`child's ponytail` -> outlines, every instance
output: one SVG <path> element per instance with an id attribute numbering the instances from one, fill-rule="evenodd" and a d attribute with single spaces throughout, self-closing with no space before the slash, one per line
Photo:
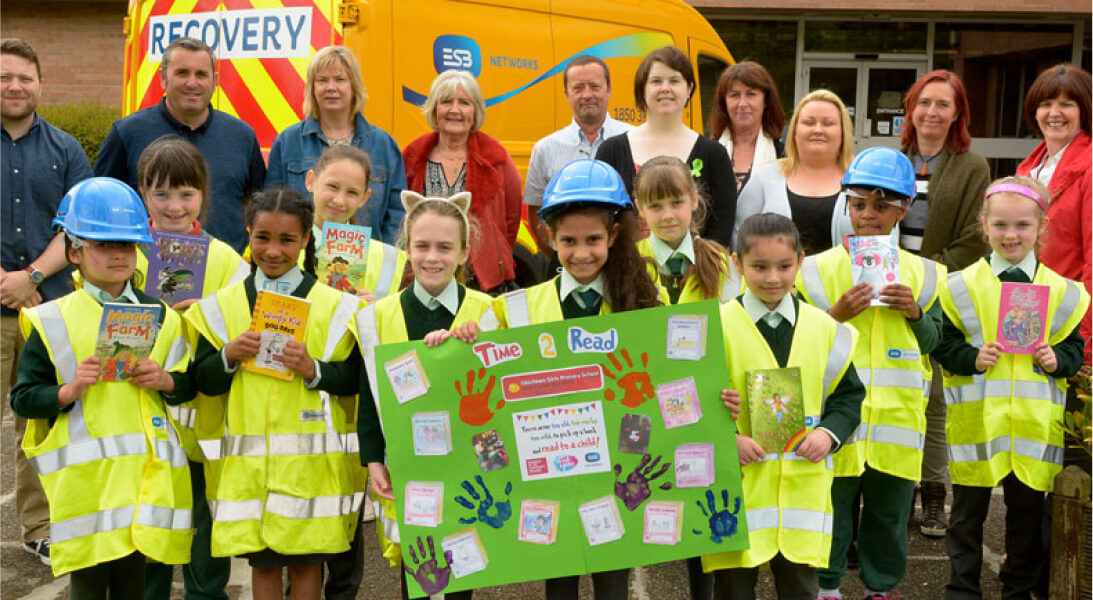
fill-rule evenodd
<path id="1" fill-rule="evenodd" d="M 615 241 L 609 250 L 607 259 L 602 270 L 605 281 L 605 291 L 613 312 L 622 312 L 638 309 L 660 306 L 659 288 L 649 276 L 649 264 L 651 260 L 641 255 L 636 246 L 641 231 L 637 214 L 632 210 L 620 210 L 612 217 L 611 212 L 602 208 L 580 209 L 598 211 L 604 214 L 608 232 L 614 223 L 618 225 Z"/>
<path id="2" fill-rule="evenodd" d="M 718 298 L 721 292 L 721 277 L 731 277 L 728 252 L 722 245 L 715 241 L 701 238 L 696 235 L 693 239 L 693 245 L 695 257 L 695 264 L 688 267 L 684 277 L 695 276 L 700 290 L 704 298 Z"/>

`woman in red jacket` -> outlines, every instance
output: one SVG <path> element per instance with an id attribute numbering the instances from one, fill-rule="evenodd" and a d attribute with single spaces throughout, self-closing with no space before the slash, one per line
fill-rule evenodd
<path id="1" fill-rule="evenodd" d="M 470 215 L 477 220 L 478 233 L 471 245 L 468 286 L 483 291 L 497 293 L 514 289 L 514 247 L 521 219 L 522 184 L 519 174 L 507 150 L 496 140 L 480 131 L 485 118 L 485 102 L 480 88 L 473 76 L 465 71 L 450 70 L 441 73 L 432 84 L 422 111 L 434 131 L 411 142 L 403 151 L 408 188 L 428 196 L 448 197 L 463 190 L 472 193 Z"/>
<path id="2" fill-rule="evenodd" d="M 1091 288 L 1091 213 L 1093 173 L 1091 165 L 1091 74 L 1064 62 L 1041 73 L 1029 89 L 1025 101 L 1024 116 L 1029 128 L 1044 139 L 1018 167 L 1017 174 L 1035 177 L 1048 187 L 1052 198 L 1048 211 L 1048 230 L 1039 258 L 1048 267 L 1067 278 L 1082 282 L 1088 292 Z M 1081 325 L 1081 333 L 1086 342 L 1083 374 L 1089 375 L 1091 344 L 1091 320 L 1088 311 Z"/>

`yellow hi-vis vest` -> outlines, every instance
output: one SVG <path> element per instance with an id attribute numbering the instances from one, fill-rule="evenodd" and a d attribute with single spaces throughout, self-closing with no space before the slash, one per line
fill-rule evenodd
<path id="1" fill-rule="evenodd" d="M 400 295 L 395 294 L 378 301 L 357 312 L 355 331 L 362 354 L 362 360 L 367 371 L 369 384 L 378 415 L 382 415 L 378 392 L 378 371 L 375 358 L 375 350 L 378 345 L 405 342 L 409 340 Z M 466 289 L 466 294 L 452 322 L 453 328 L 470 321 L 476 321 L 483 331 L 498 330 L 498 323 L 492 308 L 493 298 L 482 292 Z M 395 502 L 377 498 L 381 526 L 377 530 L 382 554 L 394 568 L 401 563 L 401 555 L 398 519 Z"/>
<path id="2" fill-rule="evenodd" d="M 50 508 L 52 570 L 55 576 L 121 558 L 137 551 L 156 561 L 169 564 L 188 564 L 192 539 L 192 501 L 187 459 L 159 392 L 124 382 L 99 382 L 90 386 L 84 396 L 73 403 L 70 411 L 60 413 L 51 427 L 47 419 L 29 419 L 22 447 L 39 474 Z M 78 364 L 93 354 L 103 307 L 88 294 L 79 289 L 59 299 L 22 311 L 19 321 L 24 337 L 34 330 L 40 335 L 56 370 L 58 385 L 74 380 Z M 149 358 L 172 372 L 186 372 L 191 356 L 181 333 L 180 317 L 168 307 Z"/>
<path id="3" fill-rule="evenodd" d="M 817 464 L 788 452 L 771 454 L 742 468 L 743 496 L 750 546 L 748 550 L 707 555 L 702 558 L 704 571 L 759 566 L 780 553 L 792 562 L 822 568 L 828 565 L 833 524 L 833 512 L 830 495 L 833 478 L 832 457 Z M 825 400 L 837 386 L 851 363 L 857 336 L 853 328 L 837 322 L 815 307 L 800 303 L 787 367 L 800 367 L 807 423 L 819 422 Z M 780 367 L 769 346 L 740 302 L 731 302 L 721 307 L 722 327 L 731 389 L 746 390 L 746 373 L 750 370 Z M 737 421 L 740 433 L 747 436 L 751 431 L 746 399 Z"/>
<path id="4" fill-rule="evenodd" d="M 1065 438 L 1060 425 L 1064 415 L 1067 379 L 1047 376 L 1035 364 L 1031 354 L 1001 354 L 996 365 L 980 375 L 960 376 L 945 372 L 946 426 L 950 476 L 953 483 L 970 486 L 993 487 L 1012 471 L 1024 484 L 1038 491 L 1050 491 L 1062 465 Z M 978 347 L 996 339 L 1002 286 L 985 258 L 961 271 L 949 274 L 941 299 L 943 311 L 960 330 L 969 344 Z M 1080 284 L 1062 277 L 1039 263 L 1033 283 L 1051 286 L 1044 337 L 1052 346 L 1063 341 L 1079 323 L 1089 305 L 1089 296 Z"/>
<path id="5" fill-rule="evenodd" d="M 201 297 L 207 297 L 228 286 L 241 281 L 250 274 L 250 266 L 232 247 L 212 237 L 209 246 Z M 206 404 L 204 395 L 198 394 L 194 400 L 178 405 L 168 406 L 169 415 L 175 423 L 189 460 L 196 462 L 203 461 L 194 433 L 195 423 L 198 417 L 197 407 Z M 136 270 L 147 282 L 148 274 L 148 260 L 145 251 L 138 252 Z M 184 323 L 184 330 L 191 347 L 196 347 L 196 332 Z M 215 403 L 222 402 L 216 398 Z"/>
<path id="6" fill-rule="evenodd" d="M 856 371 L 866 388 L 866 396 L 862 405 L 860 425 L 834 456 L 835 476 L 860 476 L 867 462 L 872 468 L 896 477 L 916 481 L 920 479 L 926 426 L 925 413 L 932 373 L 928 357 L 920 351 L 918 343 L 903 313 L 886 307 L 870 307 L 848 322 L 861 335 L 853 360 Z M 797 277 L 797 289 L 808 302 L 827 312 L 853 284 L 849 255 L 845 247 L 840 245 L 817 255 L 806 257 Z M 924 314 L 937 300 L 940 281 L 944 281 L 945 267 L 931 260 L 899 250 L 899 282 L 911 288 L 921 310 Z"/>
<path id="7" fill-rule="evenodd" d="M 371 292 L 376 300 L 394 294 L 399 291 L 408 256 L 404 251 L 374 239 L 368 242 L 368 252 L 366 260 L 366 272 L 362 287 Z M 251 250 L 249 244 L 244 251 L 243 259 L 249 262 Z M 301 252 L 297 265 L 302 269 L 304 265 L 305 255 Z M 326 284 L 321 279 L 319 283 Z"/>
<path id="8" fill-rule="evenodd" d="M 718 295 L 719 302 L 723 304 L 735 299 L 746 287 L 742 277 L 737 273 L 729 256 L 725 255 L 724 260 L 728 270 L 727 274 L 723 272 L 720 277 L 720 291 Z M 678 299 L 677 304 L 695 302 L 708 299 L 701 290 L 697 276 L 691 275 L 685 282 Z M 637 241 L 639 254 L 652 260 L 648 265 L 649 275 L 658 286 L 663 286 L 660 273 L 656 266 L 656 259 L 648 238 Z"/>
<path id="9" fill-rule="evenodd" d="M 301 376 L 288 382 L 239 369 L 236 373 L 220 413 L 224 419 L 211 431 L 204 430 L 209 421 L 202 420 L 196 434 L 206 461 L 207 497 L 213 522 L 211 548 L 213 556 L 233 556 L 269 548 L 281 554 L 338 553 L 348 550 L 363 499 L 363 474 L 360 468 L 356 430 L 356 396 L 338 397 L 307 388 Z M 316 283 L 306 297 L 311 304 L 304 340 L 309 355 L 325 362 L 344 361 L 351 355 L 354 341 L 348 326 L 361 300 Z M 185 318 L 217 351 L 251 327 L 251 316 L 244 281 L 199 301 L 186 312 Z"/>
<path id="10" fill-rule="evenodd" d="M 495 298 L 493 307 L 501 328 L 511 328 L 564 320 L 555 277 L 549 280 L 529 288 L 516 290 Z M 602 316 L 613 312 L 606 296 L 602 300 L 598 315 Z M 671 304 L 668 295 L 664 287 L 658 286 L 660 303 L 666 306 Z"/>

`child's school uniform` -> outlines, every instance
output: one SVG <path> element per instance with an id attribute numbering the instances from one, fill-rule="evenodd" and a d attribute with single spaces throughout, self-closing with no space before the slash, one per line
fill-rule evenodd
<path id="1" fill-rule="evenodd" d="M 1006 561 L 1000 573 L 1003 597 L 1019 597 L 1030 593 L 1045 559 L 1041 539 L 1043 492 L 1050 491 L 1063 463 L 1064 435 L 1061 428 L 1069 376 L 1076 374 L 1081 365 L 1084 342 L 1077 328 L 1091 301 L 1082 286 L 1051 271 L 1030 253 L 1016 266 L 993 254 L 948 277 L 941 299 L 945 317 L 942 342 L 933 355 L 945 369 L 946 427 L 950 474 L 955 492 L 947 543 L 951 561 L 951 580 L 947 587 L 947 597 L 979 597 L 982 560 L 982 528 L 989 506 L 991 489 L 1002 481 L 1007 506 Z M 974 365 L 980 347 L 996 339 L 1002 281 L 1048 285 L 1050 292 L 1044 336 L 1055 352 L 1058 369 L 1049 376 L 1037 365 L 1031 355 L 1002 353 L 996 365 L 980 373 Z"/>
<path id="2" fill-rule="evenodd" d="M 499 326 L 492 307 L 493 298 L 484 293 L 469 289 L 452 279 L 444 290 L 436 297 L 432 296 L 416 281 L 399 294 L 386 297 L 357 311 L 354 330 L 362 351 L 364 367 L 360 384 L 361 399 L 358 432 L 360 443 L 360 463 L 364 466 L 372 462 L 385 462 L 385 442 L 379 417 L 378 384 L 379 373 L 375 358 L 375 348 L 379 345 L 423 339 L 430 332 L 442 329 L 450 330 L 472 320 L 484 331 L 496 330 Z M 377 530 L 382 554 L 394 568 L 401 563 L 401 553 L 398 520 L 395 503 L 382 499 L 375 499 L 381 506 L 377 508 L 381 526 Z"/>
<path id="3" fill-rule="evenodd" d="M 318 284 L 314 277 L 295 268 L 273 281 L 260 271 L 194 304 L 184 318 L 198 333 L 195 369 L 198 391 L 210 396 L 226 395 L 215 428 L 203 417 L 196 433 L 206 460 L 207 496 L 213 523 L 211 548 L 213 556 L 249 555 L 253 565 L 272 569 L 271 561 L 281 554 L 283 565 L 322 562 L 317 556 L 347 551 L 356 526 L 363 497 L 363 478 L 357 463 L 357 441 L 354 432 L 360 357 L 348 326 L 360 303 L 358 298 Z M 289 382 L 229 366 L 222 351 L 227 343 L 249 330 L 258 289 L 284 290 L 311 303 L 303 342 L 316 365 L 316 378 L 306 381 L 298 374 Z"/>
<path id="4" fill-rule="evenodd" d="M 945 266 L 899 249 L 899 282 L 911 289 L 922 314 L 918 321 L 909 321 L 903 312 L 882 306 L 868 308 L 847 322 L 860 336 L 853 359 L 857 375 L 867 390 L 861 409 L 861 423 L 833 457 L 835 479 L 831 490 L 835 521 L 829 566 L 817 570 L 821 589 L 837 589 L 847 569 L 847 552 L 852 542 L 854 499 L 860 492 L 864 501 L 858 543 L 859 556 L 870 557 L 862 562 L 860 576 L 868 589 L 882 593 L 893 589 L 905 573 L 907 549 L 906 527 L 916 482 L 920 479 L 926 427 L 925 412 L 932 372 L 927 355 L 937 346 L 941 335 L 942 311 L 937 301 L 940 287 L 944 285 Z M 853 285 L 850 255 L 842 244 L 817 255 L 806 257 L 795 283 L 802 300 L 828 312 Z"/>
<path id="5" fill-rule="evenodd" d="M 695 264 L 693 237 L 689 233 L 681 242 L 679 248 L 673 249 L 653 234 L 637 243 L 638 252 L 644 257 L 652 259 L 655 264 L 649 264 L 649 273 L 654 282 L 666 290 L 672 305 L 708 299 L 699 284 L 697 274 L 693 270 L 688 276 L 687 267 Z M 720 274 L 718 300 L 723 304 L 729 302 L 742 292 L 744 283 L 742 279 L 736 272 L 730 257 L 726 253 L 723 257 L 725 271 Z"/>
<path id="6" fill-rule="evenodd" d="M 172 309 L 128 285 L 120 298 L 114 298 L 85 281 L 81 288 L 58 299 L 21 312 L 20 327 L 27 340 L 20 358 L 18 382 L 10 394 L 14 411 L 29 420 L 22 448 L 39 474 L 50 505 L 52 572 L 57 576 L 72 572 L 74 588 L 90 593 L 87 577 L 97 582 L 92 586 L 104 592 L 110 581 L 108 570 L 139 564 L 143 570 L 144 557 L 173 565 L 190 561 L 192 500 L 187 460 L 177 432 L 167 416 L 166 405 L 192 399 L 194 386 L 186 371 L 191 355 L 181 332 L 181 319 Z M 60 409 L 57 394 L 62 385 L 74 379 L 79 363 L 94 354 L 104 301 L 163 305 L 157 336 L 149 358 L 168 370 L 176 385 L 175 394 L 165 394 L 127 382 L 95 382 L 76 402 Z"/>
<path id="7" fill-rule="evenodd" d="M 832 456 L 816 464 L 791 452 L 773 453 L 742 467 L 743 497 L 749 533 L 750 549 L 703 556 L 703 565 L 707 571 L 714 570 L 718 594 L 734 598 L 755 598 L 754 586 L 758 567 L 769 561 L 781 592 L 816 596 L 816 580 L 813 568 L 827 566 L 830 552 L 833 518 L 830 490 L 834 474 Z M 748 370 L 794 367 L 800 368 L 806 424 L 812 423 L 832 436 L 835 449 L 850 436 L 859 423 L 864 389 L 851 363 L 858 335 L 852 327 L 837 322 L 825 313 L 788 295 L 772 311 L 749 291 L 720 309 L 731 389 L 745 390 Z M 745 398 L 736 424 L 741 435 L 751 435 L 750 412 Z"/>

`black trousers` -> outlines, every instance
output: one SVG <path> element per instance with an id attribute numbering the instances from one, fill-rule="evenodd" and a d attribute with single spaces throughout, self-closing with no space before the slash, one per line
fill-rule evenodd
<path id="1" fill-rule="evenodd" d="M 1044 507 L 1044 493 L 1030 489 L 1011 472 L 1002 482 L 1006 510 L 1005 517 L 1005 561 L 1000 569 L 999 578 L 1002 584 L 1002 596 L 1004 600 L 1028 600 L 1047 558 L 1042 551 L 1042 523 Z M 983 526 L 988 514 L 992 488 L 953 484 L 953 503 L 946 543 L 950 559 L 951 579 L 946 588 L 946 600 L 976 600 L 983 598 L 980 583 L 983 555 Z"/>
<path id="2" fill-rule="evenodd" d="M 780 552 L 770 560 L 770 567 L 774 580 L 778 600 L 814 600 L 819 592 L 816 571 L 809 565 L 790 562 Z M 751 568 L 734 568 L 714 571 L 715 588 L 714 597 L 719 600 L 756 600 L 755 587 L 758 579 L 759 567 Z"/>
<path id="3" fill-rule="evenodd" d="M 601 572 L 591 574 L 594 591 L 594 599 L 599 600 L 626 600 L 628 596 L 629 569 Z M 577 600 L 578 596 L 579 576 L 569 576 L 546 580 L 546 600 Z"/>

